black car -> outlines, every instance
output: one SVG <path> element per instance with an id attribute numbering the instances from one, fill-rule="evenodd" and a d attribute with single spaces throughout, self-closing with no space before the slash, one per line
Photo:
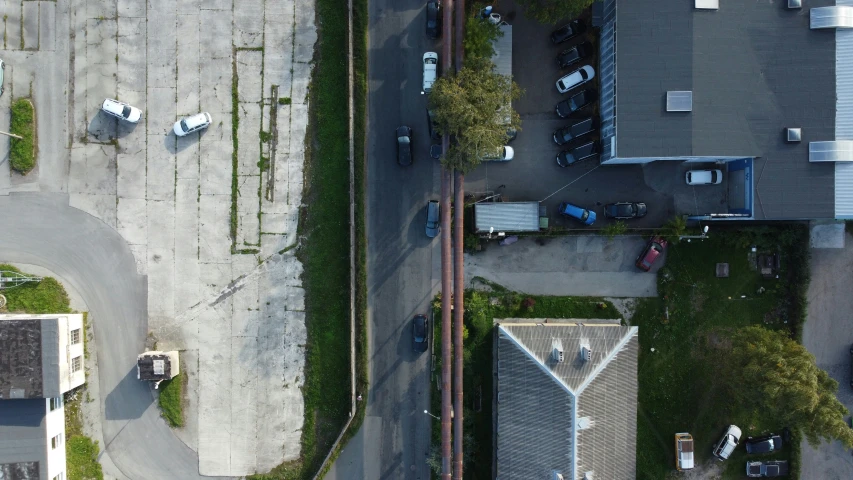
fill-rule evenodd
<path id="1" fill-rule="evenodd" d="M 641 218 L 645 216 L 647 212 L 646 204 L 641 202 L 619 202 L 605 205 L 604 212 L 606 218 L 623 219 Z"/>
<path id="2" fill-rule="evenodd" d="M 564 145 L 575 139 L 592 132 L 598 127 L 597 121 L 591 117 L 589 117 L 573 124 L 556 130 L 553 134 L 553 140 L 558 145 Z"/>
<path id="3" fill-rule="evenodd" d="M 583 20 L 577 19 L 551 33 L 551 41 L 555 44 L 559 44 L 569 40 L 585 32 L 586 30 L 586 25 Z"/>
<path id="4" fill-rule="evenodd" d="M 413 340 L 413 347 L 416 352 L 423 352 L 427 350 L 429 345 L 428 336 L 429 334 L 428 321 L 425 315 L 419 314 L 413 318 L 412 330 Z"/>
<path id="5" fill-rule="evenodd" d="M 402 166 L 407 166 L 411 165 L 413 161 L 412 150 L 412 128 L 405 126 L 401 126 L 396 130 L 397 152 L 397 161 Z"/>
<path id="6" fill-rule="evenodd" d="M 761 437 L 749 437 L 745 443 L 747 454 L 757 454 L 774 452 L 781 449 L 783 441 L 780 435 L 769 434 Z"/>
<path id="7" fill-rule="evenodd" d="M 559 68 L 566 68 L 574 64 L 582 59 L 590 56 L 593 52 L 592 45 L 588 42 L 584 42 L 576 46 L 562 51 L 556 58 L 557 63 Z"/>
<path id="8" fill-rule="evenodd" d="M 558 154 L 556 158 L 557 164 L 561 167 L 567 167 L 585 160 L 591 159 L 597 157 L 600 152 L 599 147 L 597 142 L 589 142 L 572 149 L 564 150 Z"/>
<path id="9" fill-rule="evenodd" d="M 426 36 L 433 39 L 439 38 L 441 34 L 441 25 L 440 4 L 436 1 L 429 1 L 426 6 Z"/>
<path id="10" fill-rule="evenodd" d="M 775 461 L 766 461 L 762 462 L 758 461 L 752 462 L 747 462 L 746 467 L 747 476 L 752 478 L 769 477 L 779 477 L 787 475 L 789 470 L 787 461 L 781 460 L 777 460 Z"/>
<path id="11" fill-rule="evenodd" d="M 598 96 L 598 92 L 594 89 L 590 88 L 577 93 L 568 99 L 560 102 L 556 105 L 556 112 L 559 117 L 565 118 L 587 106 L 594 102 Z"/>

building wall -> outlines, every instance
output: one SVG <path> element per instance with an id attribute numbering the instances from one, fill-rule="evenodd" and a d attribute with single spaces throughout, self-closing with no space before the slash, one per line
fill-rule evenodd
<path id="1" fill-rule="evenodd" d="M 59 317 L 59 352 L 64 352 L 64 355 L 60 354 L 61 361 L 59 366 L 60 370 L 60 391 L 64 393 L 82 385 L 85 381 L 85 360 L 83 357 L 84 349 L 83 345 L 85 334 L 83 330 L 83 320 L 81 314 L 71 314 L 65 316 Z M 76 371 L 72 368 L 77 358 L 79 358 L 79 364 L 80 368 Z"/>
<path id="2" fill-rule="evenodd" d="M 47 413 L 45 418 L 45 422 L 47 461 L 45 478 L 51 480 L 61 473 L 66 472 L 65 425 L 64 410 L 64 406 L 60 406 L 51 411 L 51 399 L 45 399 L 45 406 Z M 59 441 L 55 448 L 51 440 L 59 436 Z"/>

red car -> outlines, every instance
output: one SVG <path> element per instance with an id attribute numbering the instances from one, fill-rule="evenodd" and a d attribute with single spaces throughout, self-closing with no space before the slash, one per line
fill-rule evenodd
<path id="1" fill-rule="evenodd" d="M 635 265 L 642 270 L 649 271 L 654 263 L 663 253 L 667 247 L 668 243 L 663 237 L 657 236 L 653 236 L 649 241 L 637 259 Z"/>

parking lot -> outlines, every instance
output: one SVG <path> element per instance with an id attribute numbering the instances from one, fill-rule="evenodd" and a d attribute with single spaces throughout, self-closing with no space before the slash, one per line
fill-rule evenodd
<path id="1" fill-rule="evenodd" d="M 590 27 L 582 37 L 554 46 L 548 36 L 554 28 L 526 19 L 522 10 L 510 1 L 498 1 L 494 9 L 513 27 L 513 78 L 526 93 L 512 105 L 522 118 L 522 129 L 511 145 L 516 150 L 513 161 L 484 163 L 466 176 L 466 193 L 500 193 L 505 201 L 542 200 L 551 218 L 551 225 L 583 229 L 579 223 L 558 216 L 557 209 L 559 203 L 565 201 L 597 211 L 599 218 L 591 228 L 600 228 L 608 224 L 603 215 L 603 205 L 620 201 L 645 202 L 648 208 L 647 217 L 629 222 L 628 227 L 658 227 L 677 214 L 701 214 L 727 210 L 727 180 L 719 185 L 693 187 L 685 184 L 685 171 L 713 167 L 707 164 L 662 161 L 641 165 L 599 165 L 595 158 L 563 169 L 556 164 L 556 155 L 563 148 L 553 143 L 552 134 L 557 129 L 598 113 L 597 104 L 575 113 L 570 119 L 560 119 L 555 112 L 555 104 L 590 86 L 597 89 L 596 79 L 565 94 L 559 94 L 555 87 L 555 80 L 584 64 L 598 66 L 595 55 L 563 70 L 558 69 L 555 58 L 559 52 L 586 40 L 596 44 L 597 31 Z M 597 136 L 589 136 L 580 141 L 597 140 Z"/>

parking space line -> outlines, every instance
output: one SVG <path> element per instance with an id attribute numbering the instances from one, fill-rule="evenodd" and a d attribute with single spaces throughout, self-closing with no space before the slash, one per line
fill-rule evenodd
<path id="1" fill-rule="evenodd" d="M 539 203 L 544 202 L 550 198 L 571 185 L 597 169 L 602 166 L 600 164 L 586 172 L 580 176 L 554 192 L 544 198 Z"/>

